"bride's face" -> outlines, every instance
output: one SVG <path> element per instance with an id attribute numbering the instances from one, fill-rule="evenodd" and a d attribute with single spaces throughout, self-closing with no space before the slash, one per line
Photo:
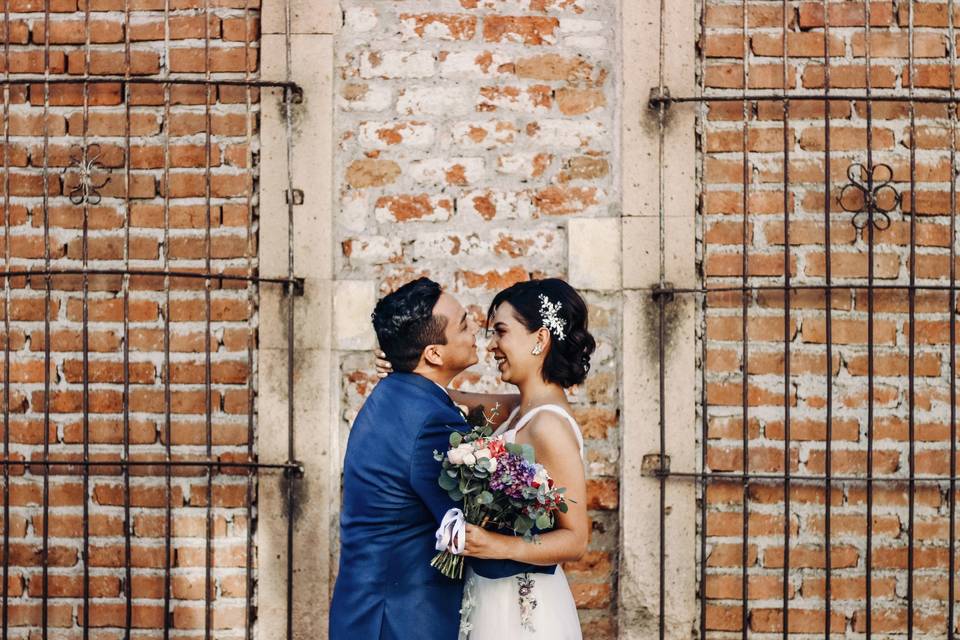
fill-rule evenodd
<path id="1" fill-rule="evenodd" d="M 502 380 L 514 384 L 519 384 L 533 374 L 537 374 L 542 363 L 542 357 L 531 354 L 537 341 L 537 332 L 530 332 L 517 317 L 516 312 L 509 303 L 504 302 L 497 308 L 490 324 L 489 342 L 487 348 L 497 361 Z"/>

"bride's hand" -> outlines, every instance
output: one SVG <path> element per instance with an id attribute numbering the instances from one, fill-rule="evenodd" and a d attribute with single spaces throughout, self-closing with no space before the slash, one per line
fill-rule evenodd
<path id="1" fill-rule="evenodd" d="M 463 555 L 483 559 L 501 559 L 506 557 L 503 542 L 504 536 L 487 530 L 475 525 L 467 523 L 466 528 L 466 540 Z"/>
<path id="2" fill-rule="evenodd" d="M 375 356 L 375 361 L 377 376 L 380 378 L 385 378 L 388 374 L 392 373 L 393 369 L 391 362 L 386 359 L 386 355 L 383 351 L 378 349 L 374 352 Z"/>

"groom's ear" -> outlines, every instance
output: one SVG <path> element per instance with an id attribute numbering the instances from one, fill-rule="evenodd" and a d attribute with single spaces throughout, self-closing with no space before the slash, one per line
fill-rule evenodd
<path id="1" fill-rule="evenodd" d="M 429 345 L 424 349 L 423 356 L 425 362 L 433 366 L 439 367 L 443 367 L 443 359 L 438 345 Z"/>

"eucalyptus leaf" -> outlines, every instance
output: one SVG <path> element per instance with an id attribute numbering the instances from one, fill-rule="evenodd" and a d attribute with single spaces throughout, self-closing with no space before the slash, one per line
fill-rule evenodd
<path id="1" fill-rule="evenodd" d="M 444 490 L 449 491 L 457 487 L 457 481 L 451 477 L 447 474 L 442 474 L 439 478 L 439 484 Z"/>
<path id="2" fill-rule="evenodd" d="M 541 514 L 536 520 L 536 525 L 538 529 L 545 530 L 551 528 L 553 525 L 552 518 L 547 514 Z"/>
<path id="3" fill-rule="evenodd" d="M 478 503 L 480 504 L 487 505 L 492 503 L 494 498 L 492 494 L 488 491 L 483 491 L 478 497 Z"/>
<path id="4" fill-rule="evenodd" d="M 453 432 L 450 436 L 449 441 L 451 447 L 458 447 L 463 441 L 463 435 L 458 432 Z"/>
<path id="5" fill-rule="evenodd" d="M 457 501 L 461 501 L 463 498 L 463 494 L 456 489 L 448 491 L 448 494 L 452 500 Z"/>

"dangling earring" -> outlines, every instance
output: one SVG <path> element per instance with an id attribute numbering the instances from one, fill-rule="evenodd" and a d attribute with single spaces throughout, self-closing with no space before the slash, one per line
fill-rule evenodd
<path id="1" fill-rule="evenodd" d="M 540 342 L 536 343 L 531 353 L 533 355 L 540 355 L 542 352 L 542 346 Z"/>

